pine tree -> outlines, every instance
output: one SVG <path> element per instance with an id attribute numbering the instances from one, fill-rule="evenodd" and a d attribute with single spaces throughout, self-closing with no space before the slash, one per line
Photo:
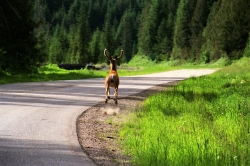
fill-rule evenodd
<path id="1" fill-rule="evenodd" d="M 43 1 L 39 0 L 35 0 L 35 8 L 34 6 L 35 11 L 34 16 L 35 20 L 38 24 L 38 27 L 34 29 L 34 33 L 36 38 L 37 38 L 37 43 L 36 47 L 38 51 L 39 50 L 37 53 L 37 57 L 39 57 L 39 62 L 37 63 L 42 63 L 48 59 L 46 47 L 46 38 L 48 38 L 48 32 L 46 31 L 47 27 L 45 21 L 45 5 Z"/>
<path id="2" fill-rule="evenodd" d="M 250 21 L 249 16 L 249 12 L 250 2 L 247 0 L 233 0 L 231 1 L 221 0 L 214 3 L 211 11 L 206 29 L 205 28 L 204 38 L 206 39 L 206 43 L 204 45 L 204 49 L 208 51 L 210 55 L 210 58 L 215 60 L 220 58 L 224 56 L 230 59 L 237 59 L 242 57 L 243 53 L 247 40 L 249 29 L 249 23 Z"/>
<path id="3" fill-rule="evenodd" d="M 74 1 L 70 7 L 68 11 L 68 13 L 65 17 L 65 22 L 67 27 L 70 28 L 73 26 L 76 26 L 78 21 L 77 19 L 78 17 L 78 13 L 80 9 L 81 4 L 80 0 L 74 0 Z"/>
<path id="4" fill-rule="evenodd" d="M 57 62 L 61 63 L 65 63 L 66 61 L 67 56 L 66 54 L 68 51 L 69 47 L 69 43 L 66 29 L 65 28 L 63 25 L 63 24 L 60 26 L 58 39 L 60 43 L 60 48 L 61 46 L 60 50 L 62 51 L 60 55 L 57 56 Z"/>
<path id="5" fill-rule="evenodd" d="M 78 42 L 77 37 L 77 31 L 78 27 L 77 29 L 76 25 L 71 25 L 69 32 L 68 38 L 69 42 L 69 46 L 67 54 L 68 57 L 66 62 L 69 63 L 76 63 L 78 62 L 77 55 L 78 45 L 77 40 Z"/>
<path id="6" fill-rule="evenodd" d="M 101 50 L 102 46 L 101 48 L 101 31 L 97 28 L 92 37 L 92 39 L 90 43 L 90 51 L 89 51 L 91 55 L 91 57 L 90 62 L 94 63 L 94 64 L 98 62 L 99 60 L 99 56 L 103 56 L 103 50 Z"/>
<path id="7" fill-rule="evenodd" d="M 119 52 L 121 50 L 119 49 L 123 49 L 125 53 L 124 59 L 127 63 L 132 57 L 133 51 L 133 44 L 136 39 L 132 37 L 135 35 L 135 28 L 136 22 L 135 24 L 136 16 L 136 15 L 134 11 L 132 11 L 131 5 L 130 8 L 126 10 L 122 18 L 117 31 L 116 36 L 116 42 L 119 43 L 121 48 L 116 49 L 118 50 L 115 51 Z"/>
<path id="8" fill-rule="evenodd" d="M 155 52 L 160 53 L 165 53 L 166 51 L 167 42 L 166 40 L 167 34 L 166 36 L 167 32 L 167 25 L 166 20 L 167 19 L 163 18 L 158 28 L 157 36 L 158 50 Z"/>
<path id="9" fill-rule="evenodd" d="M 82 65 L 83 64 L 89 63 L 89 56 L 88 52 L 89 46 L 89 27 L 87 13 L 85 11 L 84 5 L 85 4 L 81 3 L 81 7 L 79 13 L 79 23 L 78 28 L 79 26 L 78 33 L 78 37 L 79 35 L 78 41 L 79 45 L 78 50 L 80 58 L 79 61 Z"/>
<path id="10" fill-rule="evenodd" d="M 148 18 L 148 14 L 150 9 L 150 5 L 148 2 L 144 7 L 142 13 L 140 15 L 139 22 L 140 22 L 138 33 L 138 50 L 139 54 L 144 54 L 149 55 L 150 49 L 148 46 L 147 41 L 149 40 L 149 36 L 147 32 L 148 31 L 147 24 Z"/>
<path id="11" fill-rule="evenodd" d="M 108 50 L 111 55 L 113 55 L 114 54 L 116 45 L 115 40 L 115 28 L 111 25 L 110 21 L 111 23 L 111 15 L 109 12 L 106 17 L 107 17 L 105 22 L 103 35 L 103 39 L 104 47 Z"/>
<path id="12" fill-rule="evenodd" d="M 175 17 L 176 11 L 173 11 L 169 13 L 168 16 L 166 23 L 166 30 L 167 28 L 166 37 L 166 51 L 168 55 L 170 55 L 172 51 L 174 43 L 174 39 L 173 41 L 174 35 L 174 29 L 175 23 L 174 25 L 175 19 Z M 167 58 L 169 58 L 168 56 Z"/>
<path id="13" fill-rule="evenodd" d="M 36 64 L 42 62 L 43 58 L 37 56 L 38 51 L 37 45 L 38 41 L 34 32 L 34 29 L 38 27 L 38 24 L 35 22 L 34 17 L 33 3 L 29 0 L 15 1 L 11 1 L 5 0 L 1 2 L 0 7 L 1 11 L 0 18 L 0 49 L 1 53 L 0 58 L 1 63 L 0 64 L 0 69 L 9 71 L 10 72 L 31 72 L 36 70 Z"/>
<path id="14" fill-rule="evenodd" d="M 49 63 L 62 63 L 62 57 L 61 57 L 63 53 L 60 41 L 59 40 L 60 30 L 60 26 L 61 25 L 57 24 L 54 32 L 52 37 L 50 41 L 49 50 Z"/>
<path id="15" fill-rule="evenodd" d="M 154 48 L 156 48 L 157 60 L 169 60 L 173 45 L 173 38 L 174 24 L 177 7 L 177 6 L 179 2 L 178 0 L 166 0 L 168 1 L 162 0 L 161 2 L 159 16 L 160 23 L 158 27 L 157 40 L 157 46 Z"/>
<path id="16" fill-rule="evenodd" d="M 152 0 L 151 9 L 150 7 L 148 18 L 148 31 L 147 31 L 149 36 L 148 41 L 148 47 L 152 49 L 153 50 L 150 50 L 151 53 L 155 53 L 157 49 L 156 47 L 157 43 L 157 30 L 160 23 L 160 18 L 159 14 L 160 8 L 160 0 Z"/>
<path id="17" fill-rule="evenodd" d="M 148 3 L 143 10 L 140 21 L 139 36 L 138 38 L 139 42 L 139 51 L 147 55 L 152 55 L 155 53 L 157 41 L 157 30 L 160 23 L 159 16 L 160 5 L 159 0 L 152 0 L 152 2 Z"/>
<path id="18" fill-rule="evenodd" d="M 172 56 L 175 59 L 186 59 L 184 60 L 190 59 L 189 54 L 190 45 L 189 41 L 191 34 L 190 28 L 190 24 L 194 9 L 195 8 L 196 0 L 181 0 L 179 5 L 178 7 L 175 25 L 174 38 L 174 48 Z"/>
<path id="19" fill-rule="evenodd" d="M 248 35 L 248 43 L 247 41 L 246 46 L 244 50 L 244 55 L 243 53 L 244 57 L 250 57 L 250 32 Z"/>
<path id="20" fill-rule="evenodd" d="M 207 21 L 211 6 L 215 0 L 209 0 L 211 1 L 205 0 L 198 0 L 195 7 L 193 15 L 191 21 L 190 25 L 190 29 L 191 35 L 189 41 L 191 47 L 191 51 L 188 53 L 194 55 L 194 60 L 195 60 L 199 61 L 200 59 L 201 48 L 203 43 L 202 36 L 203 30 L 206 26 Z"/>

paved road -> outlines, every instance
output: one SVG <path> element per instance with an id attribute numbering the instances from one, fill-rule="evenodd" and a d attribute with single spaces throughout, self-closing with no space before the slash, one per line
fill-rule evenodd
<path id="1" fill-rule="evenodd" d="M 3 166 L 56 166 L 88 166 L 95 165 L 81 149 L 76 136 L 76 117 L 90 107 L 104 100 L 104 79 L 89 79 L 85 80 L 61 81 L 50 82 L 12 84 L 0 85 L 0 165 Z M 119 92 L 121 97 L 137 93 L 145 89 L 147 89 L 155 85 L 188 78 L 188 77 L 209 74 L 216 70 L 204 70 L 180 70 L 142 76 L 128 77 L 122 77 Z"/>

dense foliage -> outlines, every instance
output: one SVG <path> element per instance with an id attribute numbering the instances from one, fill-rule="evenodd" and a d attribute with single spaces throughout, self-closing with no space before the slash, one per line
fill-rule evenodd
<path id="1" fill-rule="evenodd" d="M 40 51 L 42 39 L 42 35 L 38 31 L 39 26 L 39 22 L 36 22 L 34 18 L 33 5 L 29 0 L 16 1 L 12 0 L 2 0 L 0 6 L 0 69 L 9 71 L 10 72 L 29 72 L 33 70 L 38 62 L 43 60 L 45 54 Z M 35 28 L 37 31 L 35 32 Z"/>
<path id="2" fill-rule="evenodd" d="M 121 62 L 128 62 L 136 54 L 149 56 L 153 60 L 159 61 L 166 60 L 181 60 L 199 63 L 206 63 L 217 60 L 222 57 L 231 60 L 238 59 L 244 56 L 249 56 L 250 32 L 250 0 L 244 0 L 198 0 L 99 0 L 3 0 L 0 5 L 0 69 L 5 70 L 19 70 L 20 67 L 29 66 L 33 66 L 37 63 L 96 63 L 107 62 L 102 53 L 106 47 L 111 55 L 118 54 L 120 49 L 124 49 L 125 55 Z"/>

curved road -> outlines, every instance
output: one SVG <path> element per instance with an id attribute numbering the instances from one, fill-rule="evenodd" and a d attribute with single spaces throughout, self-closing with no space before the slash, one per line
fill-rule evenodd
<path id="1" fill-rule="evenodd" d="M 79 166 L 88 166 L 95 165 L 82 150 L 78 142 L 76 132 L 76 120 L 79 115 L 90 107 L 104 100 L 104 79 L 88 79 L 84 80 L 60 81 L 50 82 L 30 83 L 10 84 L 0 85 L 0 165 L 3 166 L 48 166 Z M 203 75 L 212 73 L 216 70 L 204 69 L 200 70 L 179 70 L 154 74 L 130 77 L 120 77 L 119 97 L 137 93 L 156 85 L 178 80 L 182 80 L 190 77 Z"/>

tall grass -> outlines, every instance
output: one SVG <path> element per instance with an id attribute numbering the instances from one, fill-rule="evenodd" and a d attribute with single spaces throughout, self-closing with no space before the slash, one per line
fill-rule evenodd
<path id="1" fill-rule="evenodd" d="M 132 162 L 136 165 L 155 165 L 160 166 L 173 165 L 205 165 L 209 166 L 213 165 L 250 165 L 250 76 L 249 72 L 250 68 L 250 59 L 244 59 L 231 66 L 223 69 L 211 75 L 197 78 L 192 78 L 181 82 L 176 86 L 166 91 L 154 95 L 146 99 L 142 107 L 134 113 L 130 115 L 130 120 L 124 123 L 120 132 L 123 141 L 122 142 L 126 153 L 132 156 Z"/>

